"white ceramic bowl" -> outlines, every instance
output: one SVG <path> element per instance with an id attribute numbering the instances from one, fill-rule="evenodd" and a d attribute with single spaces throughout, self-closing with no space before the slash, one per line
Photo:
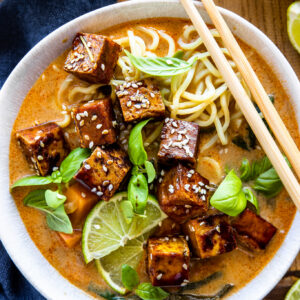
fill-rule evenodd
<path id="1" fill-rule="evenodd" d="M 9 192 L 8 165 L 10 134 L 12 127 L 22 101 L 34 83 L 46 67 L 70 45 L 73 37 L 79 31 L 96 32 L 111 26 L 133 20 L 156 17 L 175 17 L 188 18 L 178 1 L 174 0 L 138 0 L 112 5 L 86 14 L 68 23 L 51 33 L 34 47 L 21 61 L 13 71 L 2 88 L 0 98 L 1 107 L 0 114 L 0 168 L 1 172 L 0 183 L 1 196 L 0 201 L 0 236 L 3 243 L 10 256 L 27 279 L 48 299 L 86 299 L 90 296 L 71 284 L 54 269 L 41 254 L 30 238 L 20 217 L 14 202 Z M 225 9 L 220 9 L 222 13 L 235 35 L 239 37 L 258 51 L 270 66 L 281 81 L 296 110 L 298 123 L 300 124 L 300 104 L 299 100 L 300 88 L 298 79 L 288 62 L 278 49 L 264 34 L 251 24 L 237 15 Z M 243 288 L 233 295 L 229 299 L 261 299 L 272 289 L 288 269 L 300 249 L 300 217 L 298 212 L 283 244 L 274 257 L 258 276 Z M 211 23 L 201 4 L 196 3 L 206 22 Z M 59 43 L 68 37 L 68 44 Z"/>

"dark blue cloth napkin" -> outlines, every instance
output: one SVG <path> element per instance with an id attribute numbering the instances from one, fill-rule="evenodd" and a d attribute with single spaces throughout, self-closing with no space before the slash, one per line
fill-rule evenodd
<path id="1" fill-rule="evenodd" d="M 4 0 L 0 5 L 0 89 L 12 70 L 27 52 L 38 42 L 44 37 L 58 27 L 78 16 L 106 5 L 112 4 L 116 2 L 115 0 Z M 36 300 L 44 299 L 26 280 L 17 269 L 7 254 L 1 242 L 0 243 L 0 300 L 13 300 L 17 299 Z"/>

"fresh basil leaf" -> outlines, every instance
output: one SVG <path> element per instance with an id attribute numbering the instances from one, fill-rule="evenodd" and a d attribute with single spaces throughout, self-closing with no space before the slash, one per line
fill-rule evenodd
<path id="1" fill-rule="evenodd" d="M 182 59 L 184 55 L 184 51 L 183 50 L 179 50 L 173 55 L 173 59 L 174 58 Z"/>
<path id="2" fill-rule="evenodd" d="M 125 263 L 122 267 L 122 282 L 126 289 L 127 289 L 130 291 L 132 291 L 139 283 L 139 278 L 138 274 L 135 269 L 134 269 L 130 266 L 126 264 Z"/>
<path id="3" fill-rule="evenodd" d="M 128 56 L 131 62 L 136 68 L 145 73 L 155 76 L 172 76 L 184 73 L 190 69 L 196 60 L 196 58 L 190 62 L 182 60 L 178 58 L 170 57 L 138 57 L 133 55 L 126 50 L 125 51 L 126 55 Z"/>
<path id="4" fill-rule="evenodd" d="M 29 193 L 24 199 L 24 205 L 35 208 L 46 213 L 46 218 L 48 226 L 53 230 L 62 232 L 71 234 L 73 231 L 71 223 L 64 209 L 64 206 L 62 205 L 55 209 L 52 208 L 47 205 L 45 197 L 46 190 L 34 190 Z"/>
<path id="5" fill-rule="evenodd" d="M 51 176 L 44 177 L 36 175 L 32 176 L 26 177 L 24 177 L 16 181 L 11 187 L 11 189 L 22 186 L 33 186 L 46 185 L 52 183 L 53 181 L 51 177 Z"/>
<path id="6" fill-rule="evenodd" d="M 128 198 L 130 202 L 131 202 L 135 213 L 139 214 L 143 214 L 147 203 L 148 193 L 148 186 L 146 178 L 143 174 L 136 174 L 138 175 L 133 175 L 130 180 L 128 186 Z"/>
<path id="7" fill-rule="evenodd" d="M 244 187 L 243 190 L 244 193 L 247 201 L 248 201 L 254 205 L 258 214 L 259 214 L 259 210 L 258 201 L 256 197 L 251 189 L 252 188 L 246 187 Z"/>
<path id="8" fill-rule="evenodd" d="M 129 201 L 122 201 L 120 205 L 121 209 L 122 212 L 124 217 L 127 224 L 130 224 L 132 220 L 134 215 L 132 203 Z"/>
<path id="9" fill-rule="evenodd" d="M 66 200 L 66 196 L 59 193 L 58 191 L 46 190 L 45 195 L 45 199 L 48 206 L 55 209 L 65 202 Z"/>
<path id="10" fill-rule="evenodd" d="M 61 183 L 62 181 L 62 179 L 61 174 L 59 170 L 55 170 L 57 171 L 52 172 L 51 177 L 53 181 L 53 183 Z"/>
<path id="11" fill-rule="evenodd" d="M 154 180 L 156 175 L 156 171 L 153 165 L 150 161 L 145 161 L 145 163 L 144 163 L 148 179 L 148 183 L 154 182 L 152 181 Z"/>
<path id="12" fill-rule="evenodd" d="M 128 152 L 130 160 L 133 164 L 133 165 L 140 166 L 144 164 L 147 159 L 147 154 L 144 148 L 142 136 L 142 131 L 143 127 L 152 119 L 148 119 L 141 122 L 134 126 L 135 127 L 131 130 L 128 142 Z"/>
<path id="13" fill-rule="evenodd" d="M 166 299 L 169 295 L 169 293 L 168 293 L 162 289 L 161 288 L 152 286 L 151 283 L 141 283 L 137 288 L 135 291 L 135 292 L 138 296 L 144 300 L 161 300 Z"/>
<path id="14" fill-rule="evenodd" d="M 221 183 L 218 188 L 213 195 L 210 200 L 210 204 L 217 209 L 223 212 L 228 215 L 232 216 L 236 216 L 243 211 L 246 207 L 247 201 L 242 189 L 242 183 L 240 179 L 232 169 Z"/>
<path id="15" fill-rule="evenodd" d="M 49 227 L 50 228 L 55 231 L 57 231 L 69 234 L 73 233 L 73 230 L 72 225 L 68 216 L 65 211 L 64 206 L 65 205 L 62 205 L 57 208 L 51 212 L 49 212 L 46 216 L 47 223 Z"/>
<path id="16" fill-rule="evenodd" d="M 64 183 L 69 182 L 80 168 L 83 161 L 89 157 L 91 153 L 90 149 L 81 148 L 77 148 L 73 150 L 72 150 L 69 155 L 65 158 L 61 164 L 60 169 L 61 176 Z"/>

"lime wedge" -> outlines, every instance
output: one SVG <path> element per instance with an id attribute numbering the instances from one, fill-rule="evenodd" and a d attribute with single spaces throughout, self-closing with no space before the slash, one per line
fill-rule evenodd
<path id="1" fill-rule="evenodd" d="M 285 300 L 299 300 L 300 298 L 300 279 L 296 281 L 293 285 L 288 292 L 285 297 Z"/>
<path id="2" fill-rule="evenodd" d="M 167 217 L 161 210 L 157 201 L 153 196 L 149 196 L 144 215 L 134 215 L 132 221 L 129 225 L 125 219 L 121 210 L 120 205 L 123 200 L 128 200 L 126 191 L 115 195 L 107 202 L 103 201 L 99 202 L 89 214 L 84 225 L 82 241 L 82 247 L 84 258 L 87 264 L 94 259 L 99 259 L 107 255 L 125 245 L 127 241 L 132 240 L 156 227 L 161 221 Z"/>
<path id="3" fill-rule="evenodd" d="M 287 24 L 287 28 L 290 41 L 295 49 L 296 49 L 299 54 L 300 52 L 300 1 L 296 1 L 290 5 L 287 11 L 287 20 L 288 18 Z"/>
<path id="4" fill-rule="evenodd" d="M 122 274 L 122 265 L 127 264 L 136 270 L 143 256 L 144 251 L 143 244 L 146 240 L 146 236 L 143 235 L 133 240 L 131 240 L 123 247 L 121 247 L 108 255 L 100 259 L 95 261 L 98 270 L 101 275 L 108 285 L 114 290 L 120 294 L 124 294 L 128 292 L 124 286 L 123 286 L 121 278 Z"/>

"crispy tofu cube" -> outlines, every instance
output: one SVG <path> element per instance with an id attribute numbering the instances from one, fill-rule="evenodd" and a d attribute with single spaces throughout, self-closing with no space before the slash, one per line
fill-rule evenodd
<path id="1" fill-rule="evenodd" d="M 139 120 L 152 117 L 163 117 L 165 114 L 165 107 L 159 90 L 152 80 L 146 79 L 140 82 L 125 82 L 123 85 L 119 86 L 116 93 L 118 97 L 123 115 L 125 121 L 128 122 Z"/>
<path id="2" fill-rule="evenodd" d="M 192 246 L 194 254 L 199 257 L 203 259 L 219 255 L 223 253 L 229 252 L 235 249 L 237 245 L 233 230 L 231 226 L 229 225 L 227 216 L 223 214 L 215 214 L 217 215 L 212 215 L 201 218 L 192 219 L 183 225 L 183 229 L 184 233 L 188 236 Z"/>
<path id="3" fill-rule="evenodd" d="M 67 199 L 65 203 L 65 209 L 68 214 L 73 227 L 77 227 L 83 223 L 86 217 L 89 212 L 98 201 L 99 200 L 97 195 L 89 190 L 79 183 L 75 183 L 66 190 L 65 195 Z"/>
<path id="4" fill-rule="evenodd" d="M 57 124 L 53 122 L 49 122 L 32 127 L 17 131 L 16 133 L 16 137 L 26 156 L 30 162 L 32 162 L 35 169 L 41 176 L 45 176 L 52 172 L 53 167 L 58 167 L 62 161 L 68 154 L 68 146 L 65 141 L 63 133 L 61 129 Z"/>
<path id="5" fill-rule="evenodd" d="M 169 218 L 165 218 L 159 225 L 156 230 L 154 234 L 154 236 L 159 237 L 171 236 L 178 235 L 181 233 L 181 225 Z"/>
<path id="6" fill-rule="evenodd" d="M 66 59 L 64 66 L 64 70 L 75 75 L 81 79 L 94 83 L 109 83 L 109 82 L 113 76 L 113 72 L 118 60 L 120 52 L 122 51 L 122 47 L 107 37 L 97 34 L 77 33 L 73 41 L 72 47 Z"/>
<path id="7" fill-rule="evenodd" d="M 272 238 L 275 234 L 277 230 L 274 226 L 247 208 L 238 218 L 233 221 L 232 226 L 236 230 L 238 238 L 241 242 L 241 243 L 245 245 L 249 248 L 255 250 L 265 249 L 268 244 Z"/>
<path id="8" fill-rule="evenodd" d="M 163 238 L 150 238 L 148 241 L 148 272 L 153 286 L 173 286 L 182 284 L 186 280 L 188 280 L 189 275 L 189 271 L 190 253 L 188 245 L 185 239 L 181 237 L 175 237 L 171 238 L 165 237 Z"/>
<path id="9" fill-rule="evenodd" d="M 78 181 L 89 188 L 102 200 L 108 201 L 111 198 L 118 188 L 130 169 L 130 163 L 125 152 L 120 149 L 110 148 L 112 149 L 102 149 L 99 147 L 97 147 L 89 158 L 84 162 L 82 166 L 78 172 L 74 177 Z"/>
<path id="10" fill-rule="evenodd" d="M 161 163 L 167 164 L 171 164 L 176 161 L 180 161 L 192 164 L 193 166 L 196 162 L 196 158 L 198 143 L 199 127 L 196 123 L 166 118 L 161 133 L 161 141 L 158 154 L 158 158 Z"/>
<path id="11" fill-rule="evenodd" d="M 81 147 L 86 148 L 92 148 L 99 145 L 115 143 L 117 138 L 116 123 L 111 100 L 110 98 L 100 100 L 90 101 L 73 109 L 72 112 L 77 132 L 79 133 L 80 137 L 80 141 Z"/>
<path id="12" fill-rule="evenodd" d="M 72 234 L 68 234 L 60 232 L 57 232 L 57 233 L 63 241 L 68 248 L 72 248 L 77 245 L 80 241 L 82 236 L 82 234 L 81 230 L 79 230 L 75 229 Z"/>
<path id="13" fill-rule="evenodd" d="M 179 163 L 178 165 L 170 169 L 163 177 L 159 179 L 158 194 L 158 199 L 162 209 L 169 217 L 177 222 L 182 223 L 193 217 L 202 215 L 208 210 L 208 186 L 209 182 L 193 169 L 188 168 Z"/>

